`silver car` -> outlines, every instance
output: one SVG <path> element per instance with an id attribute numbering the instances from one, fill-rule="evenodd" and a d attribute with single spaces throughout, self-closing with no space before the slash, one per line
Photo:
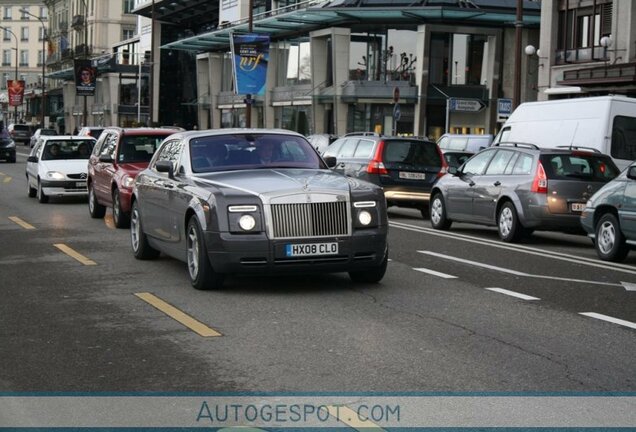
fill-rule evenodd
<path id="1" fill-rule="evenodd" d="M 467 222 L 497 226 L 500 238 L 504 241 L 513 242 L 536 229 L 547 230 L 581 232 L 580 215 L 588 199 L 599 189 L 618 175 L 619 171 L 610 157 L 600 153 L 578 149 L 542 149 L 530 144 L 501 144 L 478 153 L 452 174 L 445 175 L 434 186 L 431 192 L 431 211 L 430 218 L 432 227 L 438 229 L 448 229 L 453 221 Z"/>
<path id="2" fill-rule="evenodd" d="M 382 189 L 368 182 L 348 178 L 330 170 L 336 161 L 330 158 L 327 164 L 301 134 L 280 130 L 240 129 L 179 132 L 166 139 L 153 157 L 148 168 L 137 176 L 133 190 L 131 220 L 131 239 L 134 256 L 139 259 L 155 258 L 161 252 L 186 262 L 192 285 L 198 289 L 219 288 L 228 273 L 243 273 L 348 272 L 353 281 L 378 282 L 385 274 L 388 259 L 386 206 Z"/>

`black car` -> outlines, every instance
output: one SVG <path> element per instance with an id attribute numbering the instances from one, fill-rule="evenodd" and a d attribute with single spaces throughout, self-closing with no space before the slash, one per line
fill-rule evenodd
<path id="1" fill-rule="evenodd" d="M 168 138 L 156 152 L 147 169 L 137 175 L 133 190 L 131 220 L 131 240 L 134 256 L 139 259 L 155 258 L 161 252 L 186 262 L 192 285 L 198 289 L 220 288 L 227 273 L 256 274 L 348 272 L 353 281 L 377 282 L 384 276 L 388 260 L 386 207 L 382 189 L 372 183 L 344 177 L 328 168 L 336 163 L 334 159 L 324 161 L 302 135 L 290 131 L 265 129 L 225 129 L 176 133 Z"/>
<path id="2" fill-rule="evenodd" d="M 0 138 L 0 160 L 4 160 L 10 163 L 16 163 L 16 145 L 14 141 L 10 138 Z"/>
<path id="3" fill-rule="evenodd" d="M 29 144 L 32 133 L 32 129 L 29 125 L 23 124 L 10 124 L 8 127 L 8 131 L 11 137 L 16 143 L 20 142 L 25 145 Z"/>
<path id="4" fill-rule="evenodd" d="M 338 162 L 335 170 L 347 176 L 369 181 L 382 187 L 387 201 L 388 206 L 410 207 L 419 209 L 424 217 L 428 217 L 428 207 L 432 185 L 447 172 L 448 166 L 436 143 L 423 139 L 411 137 L 390 137 L 366 132 L 348 134 L 331 144 L 324 153 L 323 157 L 336 157 Z"/>

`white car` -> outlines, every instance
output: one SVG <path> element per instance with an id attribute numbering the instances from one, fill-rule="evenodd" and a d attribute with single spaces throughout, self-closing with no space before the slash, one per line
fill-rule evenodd
<path id="1" fill-rule="evenodd" d="M 75 196 L 88 194 L 86 181 L 88 161 L 96 140 L 89 136 L 41 136 L 27 160 L 26 174 L 27 178 L 28 197 L 37 197 L 40 203 L 47 203 L 50 196 Z"/>
<path id="2" fill-rule="evenodd" d="M 37 142 L 40 136 L 50 136 L 57 135 L 57 133 L 55 129 L 47 128 L 38 128 L 31 137 L 30 142 L 30 147 L 33 148 Z"/>

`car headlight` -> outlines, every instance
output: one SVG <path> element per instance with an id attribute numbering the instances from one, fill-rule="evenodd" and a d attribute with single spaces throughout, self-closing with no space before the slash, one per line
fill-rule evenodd
<path id="1" fill-rule="evenodd" d="M 231 205 L 227 207 L 228 213 L 229 232 L 242 234 L 262 232 L 262 227 L 260 207 L 256 205 Z"/>
<path id="2" fill-rule="evenodd" d="M 123 177 L 123 179 L 122 183 L 123 187 L 130 189 L 133 187 L 134 183 L 134 178 L 128 175 L 127 175 Z"/>
<path id="3" fill-rule="evenodd" d="M 379 217 L 378 218 L 377 203 L 374 201 L 360 201 L 352 203 L 354 207 L 355 213 L 355 228 L 366 228 L 374 226 L 377 226 Z"/>
<path id="4" fill-rule="evenodd" d="M 53 180 L 63 180 L 67 177 L 64 174 L 56 171 L 50 171 L 46 173 L 46 177 Z"/>

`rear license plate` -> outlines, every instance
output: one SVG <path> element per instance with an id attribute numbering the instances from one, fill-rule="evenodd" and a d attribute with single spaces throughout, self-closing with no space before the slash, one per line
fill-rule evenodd
<path id="1" fill-rule="evenodd" d="M 87 186 L 86 182 L 76 182 L 75 185 L 76 187 L 81 188 L 85 188 Z"/>
<path id="2" fill-rule="evenodd" d="M 285 255 L 288 257 L 309 256 L 324 255 L 334 255 L 338 253 L 338 242 L 330 242 L 328 243 L 319 243 L 297 244 L 285 244 Z"/>
<path id="3" fill-rule="evenodd" d="M 399 174 L 399 178 L 405 179 L 420 180 L 424 180 L 426 179 L 426 175 L 425 173 L 415 172 L 404 172 L 400 171 Z"/>
<path id="4" fill-rule="evenodd" d="M 585 207 L 585 204 L 581 203 L 572 203 L 571 206 L 571 210 L 575 212 L 582 212 Z"/>

